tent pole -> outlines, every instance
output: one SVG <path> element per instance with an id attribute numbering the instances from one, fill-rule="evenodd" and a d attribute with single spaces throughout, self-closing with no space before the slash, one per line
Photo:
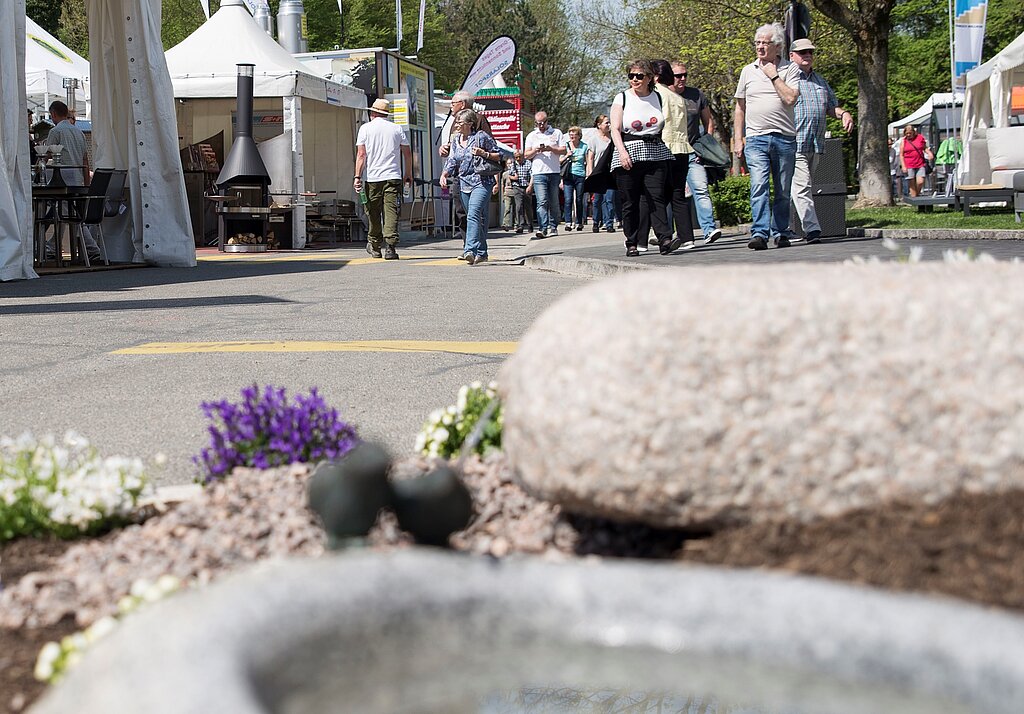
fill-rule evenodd
<path id="1" fill-rule="evenodd" d="M 953 4 L 954 0 L 948 0 L 948 26 L 950 54 L 951 90 L 955 95 L 957 87 L 957 83 L 955 59 L 955 37 L 954 33 L 955 29 L 953 14 Z"/>

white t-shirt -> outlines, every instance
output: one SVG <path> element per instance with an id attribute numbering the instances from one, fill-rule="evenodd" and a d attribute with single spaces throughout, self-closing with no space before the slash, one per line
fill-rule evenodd
<path id="1" fill-rule="evenodd" d="M 377 117 L 360 126 L 357 134 L 356 145 L 365 147 L 366 155 L 366 182 L 376 182 L 398 179 L 402 179 L 401 162 L 401 147 L 411 145 L 402 128 L 382 117 Z"/>
<path id="2" fill-rule="evenodd" d="M 563 147 L 563 136 L 560 130 L 549 126 L 545 133 L 535 129 L 527 136 L 525 143 L 525 150 L 536 148 L 543 144 L 549 147 Z M 546 151 L 535 155 L 532 161 L 532 171 L 533 175 L 542 174 L 555 174 L 560 173 L 559 155 Z"/>
<path id="3" fill-rule="evenodd" d="M 622 116 L 622 130 L 633 135 L 656 135 L 661 132 L 664 122 L 664 115 L 660 98 L 652 90 L 647 96 L 639 97 L 632 91 L 626 91 L 621 94 L 626 98 Z M 621 96 L 616 96 L 616 102 L 622 102 Z"/>
<path id="4" fill-rule="evenodd" d="M 795 136 L 794 106 L 785 106 L 774 87 L 756 61 L 745 66 L 741 72 L 735 95 L 736 99 L 745 99 L 745 136 L 749 137 L 774 133 L 778 133 L 788 136 Z M 784 62 L 778 66 L 777 70 L 782 82 L 792 88 L 797 88 L 800 77 L 799 67 L 793 62 Z"/>

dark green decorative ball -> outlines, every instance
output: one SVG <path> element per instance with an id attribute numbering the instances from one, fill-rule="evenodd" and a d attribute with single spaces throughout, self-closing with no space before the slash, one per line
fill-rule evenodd
<path id="1" fill-rule="evenodd" d="M 391 460 L 386 451 L 378 445 L 364 442 L 353 449 L 341 460 L 324 462 L 317 466 L 309 481 L 308 494 L 309 506 L 319 517 L 326 532 L 335 539 L 343 539 L 366 536 L 376 521 L 380 510 L 391 505 L 391 492 L 387 479 L 387 474 Z"/>
<path id="2" fill-rule="evenodd" d="M 467 489 L 454 471 L 449 466 L 441 466 L 421 477 L 393 482 L 393 508 L 401 528 L 411 534 L 418 543 L 446 547 L 450 535 L 466 527 L 472 515 L 472 499 Z"/>

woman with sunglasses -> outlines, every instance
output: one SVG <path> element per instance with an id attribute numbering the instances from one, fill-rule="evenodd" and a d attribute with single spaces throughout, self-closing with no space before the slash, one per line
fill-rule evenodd
<path id="1" fill-rule="evenodd" d="M 645 198 L 650 210 L 650 224 L 658 240 L 661 254 L 666 255 L 678 249 L 682 242 L 680 238 L 673 239 L 667 217 L 666 204 L 668 176 L 667 162 L 675 158 L 660 136 L 665 121 L 660 97 L 654 90 L 654 69 L 647 59 L 637 59 L 628 64 L 627 74 L 629 88 L 616 96 L 610 110 L 614 151 L 611 162 L 611 169 L 621 201 L 622 219 L 627 257 L 638 257 L 640 240 L 646 241 L 646 235 L 641 235 L 641 197 Z"/>
<path id="2" fill-rule="evenodd" d="M 500 162 L 501 156 L 494 140 L 487 132 L 478 129 L 479 117 L 472 109 L 465 109 L 456 114 L 449 154 L 440 177 L 441 188 L 448 188 L 449 177 L 458 178 L 459 195 L 465 208 L 467 217 L 466 246 L 463 256 L 469 265 L 477 265 L 488 260 L 487 241 L 487 211 L 491 194 L 496 181 L 495 174 L 480 171 L 481 161 Z"/>

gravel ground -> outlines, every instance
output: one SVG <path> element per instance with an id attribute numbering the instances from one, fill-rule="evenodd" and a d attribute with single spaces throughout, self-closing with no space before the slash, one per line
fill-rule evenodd
<path id="1" fill-rule="evenodd" d="M 72 616 L 81 628 L 116 610 L 116 604 L 137 579 L 153 580 L 167 573 L 184 580 L 205 583 L 256 560 L 288 556 L 320 556 L 325 550 L 325 537 L 306 505 L 306 486 L 310 471 L 306 465 L 297 465 L 265 471 L 238 468 L 228 480 L 207 487 L 198 498 L 183 502 L 165 513 L 100 538 L 84 541 L 68 548 L 48 571 L 25 575 L 13 586 L 0 592 L 0 628 L 42 627 Z M 557 506 L 532 498 L 513 482 L 504 454 L 496 453 L 483 460 L 473 456 L 463 464 L 464 481 L 472 494 L 477 515 L 468 528 L 451 537 L 451 546 L 458 550 L 501 557 L 514 553 L 537 554 L 556 560 L 582 554 L 621 555 L 635 557 L 671 557 L 679 548 L 683 537 L 638 526 L 624 526 L 602 521 L 565 517 Z M 371 548 L 409 547 L 413 540 L 398 528 L 394 515 L 383 511 L 367 542 Z M 411 458 L 394 464 L 392 479 L 414 478 L 432 467 L 427 459 Z"/>

